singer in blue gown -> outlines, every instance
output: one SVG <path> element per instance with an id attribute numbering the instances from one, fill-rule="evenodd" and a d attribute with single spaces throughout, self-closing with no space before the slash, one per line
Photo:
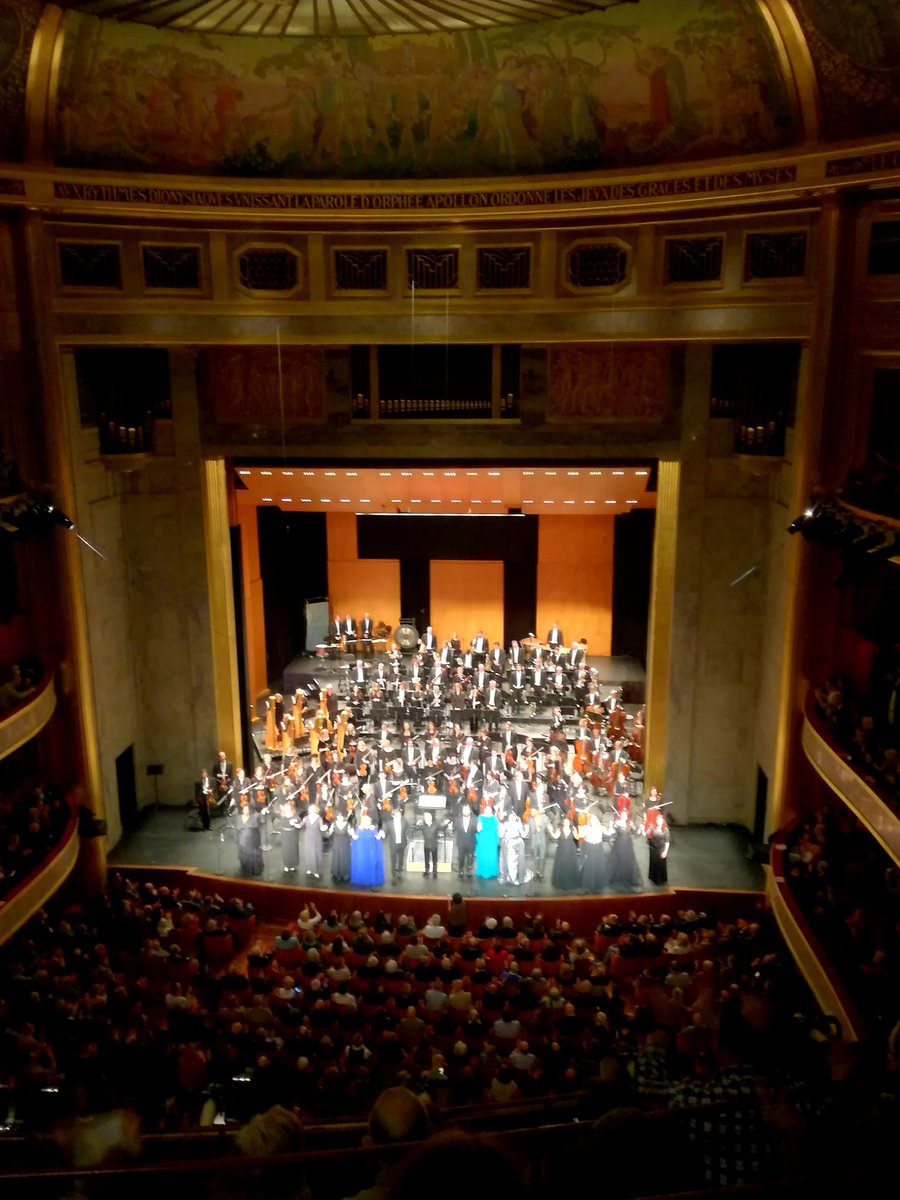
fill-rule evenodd
<path id="1" fill-rule="evenodd" d="M 497 818 L 489 804 L 479 818 L 476 827 L 475 852 L 475 877 L 485 879 L 497 878 L 499 871 L 499 831 Z"/>
<path id="2" fill-rule="evenodd" d="M 362 887 L 373 887 L 383 885 L 385 877 L 382 841 L 384 834 L 373 826 L 371 819 L 366 812 L 361 818 L 358 828 L 353 830 L 350 852 L 350 884 Z"/>

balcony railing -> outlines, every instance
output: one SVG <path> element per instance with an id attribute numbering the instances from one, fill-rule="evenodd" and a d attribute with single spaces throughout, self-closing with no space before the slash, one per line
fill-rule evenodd
<path id="1" fill-rule="evenodd" d="M 55 710 L 57 701 L 53 673 L 46 672 L 35 693 L 27 698 L 24 703 L 0 720 L 0 759 L 5 758 L 34 737 L 47 723 Z"/>
<path id="2" fill-rule="evenodd" d="M 822 725 L 816 713 L 814 696 L 811 692 L 807 698 L 802 729 L 802 746 L 809 762 L 837 796 L 850 808 L 861 822 L 880 843 L 898 866 L 900 866 L 900 818 L 891 810 L 870 781 L 861 774 L 848 759 L 847 751 L 838 745 Z"/>
<path id="3" fill-rule="evenodd" d="M 767 883 L 767 897 L 785 942 L 824 1014 L 835 1017 L 840 1023 L 843 1038 L 848 1041 L 862 1040 L 866 1035 L 865 1023 L 801 910 L 787 882 L 785 854 L 787 847 L 780 837 L 772 846 L 771 865 Z"/>
<path id="4" fill-rule="evenodd" d="M 2 944 L 52 897 L 74 868 L 77 861 L 80 841 L 77 832 L 77 821 L 73 815 L 69 820 L 58 843 L 13 890 L 0 901 L 0 944 Z"/>

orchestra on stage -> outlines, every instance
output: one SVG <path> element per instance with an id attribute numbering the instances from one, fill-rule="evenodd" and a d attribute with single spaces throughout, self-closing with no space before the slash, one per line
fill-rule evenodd
<path id="1" fill-rule="evenodd" d="M 404 875 L 408 845 L 421 840 L 425 850 L 425 877 L 437 875 L 438 859 L 464 879 L 472 872 L 514 886 L 543 877 L 548 845 L 556 842 L 556 863 L 572 859 L 574 866 L 552 882 L 563 890 L 582 885 L 582 873 L 594 891 L 610 878 L 604 863 L 615 854 L 615 843 L 645 835 L 656 850 L 656 883 L 663 881 L 669 829 L 661 812 L 666 803 L 656 794 L 645 815 L 642 797 L 645 712 L 627 713 L 619 687 L 606 687 L 587 663 L 587 645 L 567 642 L 556 624 L 543 642 L 531 635 L 504 648 L 478 630 L 465 647 L 456 634 L 442 643 L 429 625 L 405 655 L 366 614 L 361 622 L 335 615 L 328 634 L 337 656 L 337 678 L 311 698 L 302 688 L 287 697 L 275 692 L 266 702 L 263 761 L 248 775 L 221 752 L 210 770 L 201 771 L 196 798 L 204 829 L 212 816 L 226 815 L 234 824 L 241 868 L 250 875 L 262 872 L 261 848 L 280 841 L 286 875 L 299 870 L 299 841 L 302 832 L 307 876 L 322 876 L 322 848 L 337 837 L 340 882 L 346 881 L 345 840 L 351 852 L 376 833 L 388 842 L 393 882 Z M 533 727 L 546 709 L 546 734 L 538 738 L 519 728 L 524 718 Z M 368 655 L 362 637 L 371 645 L 383 639 L 388 649 Z M 623 886 L 640 886 L 632 871 Z"/>

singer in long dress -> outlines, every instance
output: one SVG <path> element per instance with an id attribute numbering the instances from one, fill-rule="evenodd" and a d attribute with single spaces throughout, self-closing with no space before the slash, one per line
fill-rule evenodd
<path id="1" fill-rule="evenodd" d="M 324 854 L 323 845 L 323 835 L 327 829 L 326 824 L 322 821 L 318 806 L 311 804 L 304 822 L 305 826 L 304 851 L 307 876 L 320 877 L 322 871 Z"/>
<path id="2" fill-rule="evenodd" d="M 238 820 L 237 830 L 238 844 L 238 858 L 242 872 L 255 876 L 261 875 L 263 868 L 263 860 L 261 847 L 260 824 L 260 817 L 247 805 L 243 805 Z"/>
<path id="3" fill-rule="evenodd" d="M 348 820 L 344 813 L 340 812 L 336 815 L 332 830 L 331 853 L 331 870 L 332 880 L 336 883 L 345 883 L 350 881 L 351 875 L 351 832 Z"/>
<path id="4" fill-rule="evenodd" d="M 296 805 L 292 799 L 284 803 L 281 808 L 281 844 L 283 867 L 283 873 L 295 873 L 299 865 L 299 839 L 302 822 L 297 812 Z"/>
<path id="5" fill-rule="evenodd" d="M 350 882 L 356 886 L 365 887 L 374 887 L 383 885 L 385 877 L 382 841 L 384 837 L 383 831 L 375 828 L 368 814 L 363 814 L 357 828 L 351 831 L 350 866 Z"/>
<path id="6" fill-rule="evenodd" d="M 485 879 L 497 878 L 499 870 L 499 834 L 498 821 L 491 805 L 489 803 L 478 820 L 476 826 L 475 851 L 475 877 Z"/>
<path id="7" fill-rule="evenodd" d="M 650 882 L 657 886 L 664 886 L 668 885 L 667 859 L 670 843 L 670 837 L 667 823 L 661 813 L 658 813 L 647 835 L 649 855 L 648 870 L 648 875 Z"/>
<path id="8" fill-rule="evenodd" d="M 609 859 L 609 877 L 608 884 L 613 890 L 626 891 L 639 891 L 642 886 L 642 877 L 636 861 L 632 834 L 630 830 L 626 813 L 622 812 L 616 822 L 616 826 Z"/>
<path id="9" fill-rule="evenodd" d="M 565 816 L 560 827 L 555 831 L 549 832 L 556 842 L 556 851 L 551 876 L 551 884 L 557 889 L 567 891 L 576 889 L 579 885 L 579 867 L 577 843 L 577 833 L 569 817 Z"/>
<path id="10" fill-rule="evenodd" d="M 603 844 L 603 827 L 596 813 L 592 813 L 584 830 L 582 844 L 583 864 L 581 885 L 585 891 L 592 894 L 601 892 L 608 882 L 607 851 Z"/>

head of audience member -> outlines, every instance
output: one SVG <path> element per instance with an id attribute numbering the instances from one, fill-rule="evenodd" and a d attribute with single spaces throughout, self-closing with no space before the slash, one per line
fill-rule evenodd
<path id="1" fill-rule="evenodd" d="M 365 1144 L 378 1146 L 422 1140 L 428 1136 L 430 1128 L 427 1112 L 419 1098 L 409 1089 L 403 1086 L 394 1086 L 382 1091 L 375 1101 L 370 1112 Z"/>

